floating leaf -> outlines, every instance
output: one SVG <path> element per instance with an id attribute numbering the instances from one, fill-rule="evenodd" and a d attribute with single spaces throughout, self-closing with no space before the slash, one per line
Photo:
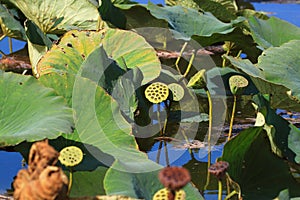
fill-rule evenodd
<path id="1" fill-rule="evenodd" d="M 163 83 L 159 82 L 155 82 L 155 83 L 150 84 L 146 89 L 144 93 L 145 93 L 146 98 L 152 103 L 157 104 L 155 103 L 160 103 L 164 101 L 168 98 L 169 94 L 169 89 L 167 85 Z"/>
<path id="2" fill-rule="evenodd" d="M 66 106 L 63 98 L 57 96 L 54 91 L 41 85 L 34 77 L 26 76 L 10 73 L 5 73 L 0 70 L 0 105 L 2 106 L 0 114 L 1 121 L 0 124 L 0 146 L 16 145 L 23 141 L 27 141 L 31 142 L 48 138 L 50 139 L 57 138 L 62 132 L 67 133 L 71 132 L 71 127 L 73 124 L 72 110 Z"/>
<path id="3" fill-rule="evenodd" d="M 79 164 L 82 160 L 83 158 L 83 153 L 81 149 L 75 146 L 69 146 L 64 148 L 60 151 L 60 153 L 59 158 L 58 158 L 61 163 L 66 166 L 71 167 L 72 167 Z"/>

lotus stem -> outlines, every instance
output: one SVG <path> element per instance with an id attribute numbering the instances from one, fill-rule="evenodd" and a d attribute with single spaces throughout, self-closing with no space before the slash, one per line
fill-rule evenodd
<path id="1" fill-rule="evenodd" d="M 228 200 L 229 199 L 235 195 L 237 194 L 238 196 L 238 192 L 236 192 L 235 190 L 233 191 L 229 194 L 226 196 L 224 200 Z"/>
<path id="2" fill-rule="evenodd" d="M 218 200 L 222 200 L 222 183 L 221 179 L 218 179 Z"/>
<path id="3" fill-rule="evenodd" d="M 166 166 L 170 167 L 168 166 L 170 166 L 169 161 L 168 152 L 167 145 L 166 141 L 162 141 L 164 142 L 164 147 L 166 162 Z"/>
<path id="4" fill-rule="evenodd" d="M 183 76 L 184 77 L 186 77 L 190 70 L 194 59 L 195 57 L 195 53 L 193 50 L 193 53 L 191 57 L 190 61 L 186 70 Z"/>
<path id="5" fill-rule="evenodd" d="M 162 145 L 162 141 L 160 141 L 157 153 L 156 159 L 156 163 L 159 164 L 161 151 Z"/>
<path id="6" fill-rule="evenodd" d="M 12 44 L 12 40 L 9 36 L 8 40 L 9 44 L 9 50 L 11 54 L 13 51 Z"/>
<path id="7" fill-rule="evenodd" d="M 180 75 L 181 73 L 181 72 L 178 65 L 180 60 L 187 45 L 187 43 L 186 41 L 181 49 L 180 54 L 175 63 L 175 66 L 176 68 Z"/>
<path id="8" fill-rule="evenodd" d="M 69 182 L 67 195 L 69 196 L 71 190 L 73 178 L 73 170 L 71 166 L 69 176 Z"/>
<path id="9" fill-rule="evenodd" d="M 0 41 L 6 37 L 6 35 L 2 35 L 1 37 L 0 35 Z"/>
<path id="10" fill-rule="evenodd" d="M 210 166 L 211 162 L 211 143 L 212 127 L 212 101 L 210 93 L 208 89 L 206 87 L 206 93 L 208 98 L 209 108 L 209 118 L 208 135 L 208 140 L 207 138 L 208 144 L 208 159 L 207 170 Z M 207 178 L 206 183 L 204 187 L 204 190 L 206 190 L 209 184 L 210 180 L 210 174 L 211 173 L 207 172 Z"/>
<path id="11" fill-rule="evenodd" d="M 231 138 L 233 126 L 234 117 L 236 108 L 236 103 L 237 99 L 236 95 L 233 95 L 234 100 L 233 102 L 233 106 L 231 115 L 230 124 L 228 136 L 228 140 L 227 138 L 228 142 Z"/>

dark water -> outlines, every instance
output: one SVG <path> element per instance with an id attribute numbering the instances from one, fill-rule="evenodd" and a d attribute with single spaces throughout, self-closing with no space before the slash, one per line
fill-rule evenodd
<path id="1" fill-rule="evenodd" d="M 166 166 L 166 157 L 165 150 L 169 151 L 168 152 L 168 158 L 170 163 L 174 166 L 182 166 L 186 167 L 190 169 L 193 177 L 193 172 L 197 173 L 201 170 L 206 173 L 205 169 L 207 160 L 207 151 L 205 148 L 195 151 L 190 151 L 179 149 L 174 149 L 171 144 L 167 144 L 167 148 L 162 147 L 160 155 L 159 163 Z M 0 194 L 5 193 L 6 189 L 10 189 L 13 178 L 17 173 L 18 170 L 22 168 L 22 156 L 18 153 L 0 151 Z M 275 16 L 290 22 L 295 25 L 300 26 L 300 17 L 299 13 L 300 9 L 300 4 L 287 4 L 265 3 L 253 3 L 256 9 L 260 11 L 271 12 L 271 16 Z M 149 147 L 148 155 L 151 160 L 156 161 L 157 159 L 157 154 L 159 146 L 159 142 L 156 142 L 153 146 Z M 220 145 L 216 145 L 212 152 L 212 162 L 214 162 L 217 158 L 221 156 L 223 144 L 218 144 Z M 7 54 L 9 53 L 7 37 L 0 42 L 0 50 Z M 24 47 L 25 43 L 13 39 L 13 52 Z M 216 194 L 205 194 L 205 199 L 216 199 Z M 203 181 L 205 176 L 200 176 L 203 180 L 192 180 L 196 183 L 202 182 L 201 185 L 204 184 Z M 153 3 L 164 3 L 164 0 L 154 0 Z M 143 3 L 147 3 L 149 0 L 140 0 L 139 2 Z M 212 188 L 209 190 L 213 193 L 218 193 Z M 202 186 L 196 185 L 200 188 Z"/>

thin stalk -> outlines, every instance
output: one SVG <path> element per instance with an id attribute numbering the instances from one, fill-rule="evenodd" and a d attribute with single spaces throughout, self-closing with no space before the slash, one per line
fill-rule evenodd
<path id="1" fill-rule="evenodd" d="M 157 112 L 156 110 L 157 114 L 157 118 L 159 127 L 160 135 L 163 136 L 163 131 L 161 126 L 160 117 L 160 104 L 157 104 Z"/>
<path id="2" fill-rule="evenodd" d="M 184 77 L 186 77 L 190 70 L 194 59 L 195 57 L 195 52 L 193 52 L 193 53 L 190 60 L 187 68 L 183 76 Z"/>
<path id="3" fill-rule="evenodd" d="M 229 141 L 231 138 L 233 126 L 234 117 L 236 108 L 236 99 L 237 99 L 236 95 L 233 95 L 234 100 L 233 102 L 233 106 L 231 115 L 230 124 L 228 136 L 227 140 Z"/>
<path id="4" fill-rule="evenodd" d="M 228 56 L 230 52 L 231 48 L 231 41 L 228 46 L 228 50 L 227 50 L 225 55 Z M 224 68 L 226 65 L 226 60 L 223 56 L 222 67 Z"/>
<path id="5" fill-rule="evenodd" d="M 69 178 L 69 182 L 67 195 L 71 194 L 70 193 L 71 188 L 72 186 L 73 174 L 73 170 L 74 169 L 70 168 Z"/>
<path id="6" fill-rule="evenodd" d="M 12 40 L 9 36 L 8 40 L 9 44 L 9 50 L 11 54 L 13 51 L 12 44 Z"/>
<path id="7" fill-rule="evenodd" d="M 160 141 L 157 153 L 156 159 L 156 163 L 159 164 L 161 151 L 162 145 L 162 141 Z"/>
<path id="8" fill-rule="evenodd" d="M 1 37 L 0 35 L 0 41 L 6 37 L 6 35 L 2 35 Z"/>
<path id="9" fill-rule="evenodd" d="M 166 141 L 162 141 L 164 142 L 164 147 L 166 162 L 166 166 L 170 166 L 169 161 L 168 152 L 167 148 L 167 144 Z"/>
<path id="10" fill-rule="evenodd" d="M 226 196 L 224 200 L 228 200 L 229 199 L 235 195 L 238 195 L 238 191 L 237 193 L 235 190 L 231 192 L 231 193 Z"/>
<path id="11" fill-rule="evenodd" d="M 166 118 L 164 122 L 163 130 L 162 131 L 163 135 L 165 135 L 167 124 L 170 110 L 171 104 L 171 100 L 169 105 L 168 106 L 165 100 L 164 103 L 163 101 L 166 112 Z"/>
<path id="12" fill-rule="evenodd" d="M 0 53 L 2 57 L 6 57 L 6 54 L 2 51 L 0 49 Z"/>
<path id="13" fill-rule="evenodd" d="M 175 63 L 175 66 L 177 70 L 179 73 L 180 75 L 181 73 L 181 72 L 178 65 L 184 51 L 187 45 L 187 43 L 186 41 L 181 49 L 180 54 Z"/>
<path id="14" fill-rule="evenodd" d="M 206 87 L 206 93 L 208 98 L 209 108 L 209 119 L 208 136 L 208 159 L 207 170 L 208 171 L 209 168 L 211 163 L 211 143 L 212 127 L 212 101 L 210 93 L 208 89 Z M 209 184 L 210 180 L 210 174 L 211 173 L 207 172 L 207 175 L 206 183 L 204 187 L 204 190 L 206 190 Z"/>
<path id="15" fill-rule="evenodd" d="M 220 178 L 218 181 L 218 200 L 222 200 L 222 182 Z"/>

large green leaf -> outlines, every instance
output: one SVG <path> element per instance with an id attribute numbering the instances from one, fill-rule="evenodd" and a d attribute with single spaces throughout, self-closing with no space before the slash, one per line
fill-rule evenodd
<path id="1" fill-rule="evenodd" d="M 154 16 L 159 19 L 163 19 L 167 21 L 171 27 L 173 29 L 178 32 L 182 34 L 181 38 L 189 38 L 193 35 L 204 36 L 210 36 L 215 33 L 225 34 L 233 31 L 234 29 L 233 25 L 241 20 L 240 18 L 236 21 L 230 23 L 226 23 L 222 22 L 215 17 L 209 13 L 200 13 L 196 10 L 180 6 L 164 7 L 160 7 L 156 5 L 149 2 L 147 8 L 151 13 Z"/>
<path id="2" fill-rule="evenodd" d="M 160 63 L 153 48 L 140 36 L 134 32 L 115 29 L 105 29 L 100 31 L 78 31 L 74 30 L 65 34 L 57 45 L 53 45 L 52 49 L 48 52 L 40 62 L 38 66 L 38 71 L 40 75 L 47 74 L 51 72 L 58 72 L 62 73 L 66 72 L 76 74 L 78 71 L 82 63 L 90 53 L 102 44 L 104 49 L 110 58 L 114 59 L 122 69 L 126 71 L 128 69 L 138 67 L 141 71 L 144 78 L 142 84 L 144 84 L 152 80 L 158 76 L 161 68 Z"/>
<path id="3" fill-rule="evenodd" d="M 300 38 L 300 28 L 285 21 L 275 17 L 272 17 L 267 20 L 259 19 L 253 16 L 248 19 L 252 35 L 256 43 L 257 43 L 262 47 L 266 49 L 267 48 L 274 46 L 276 47 L 281 45 L 291 40 L 299 40 Z"/>
<path id="4" fill-rule="evenodd" d="M 238 59 L 231 57 L 225 57 L 235 66 L 242 70 L 250 76 L 255 77 L 272 84 L 273 90 L 281 91 L 282 97 L 287 98 L 288 95 L 293 101 L 295 99 L 294 104 L 300 100 L 300 90 L 298 86 L 300 83 L 300 77 L 298 72 L 300 69 L 300 57 L 298 53 L 297 53 L 300 49 L 300 40 L 293 40 L 286 43 L 279 47 L 273 47 L 266 50 L 263 53 L 258 59 L 258 63 L 256 65 L 252 64 L 249 60 L 244 60 Z M 265 90 L 263 82 L 260 81 L 258 85 L 255 85 L 261 90 Z M 291 101 L 288 102 L 291 103 Z"/>
<path id="5" fill-rule="evenodd" d="M 15 0 L 8 0 L 12 3 L 22 11 L 27 18 L 31 20 L 45 33 L 61 33 L 71 29 L 78 28 L 82 29 L 95 30 L 97 27 L 97 23 L 100 18 L 97 8 L 91 3 L 87 0 L 80 0 L 82 1 L 72 0 L 57 1 L 47 0 L 21 0 L 23 1 Z"/>
<path id="6" fill-rule="evenodd" d="M 249 128 L 243 131 L 237 136 L 231 140 L 225 145 L 222 157 L 222 160 L 229 162 L 230 166 L 228 171 L 233 180 L 239 183 L 244 196 L 243 199 L 259 199 L 263 200 L 272 199 L 282 190 L 288 188 L 292 195 L 290 196 L 296 196 L 300 193 L 299 189 L 300 185 L 293 178 L 290 173 L 287 163 L 272 153 L 269 141 L 266 138 L 266 134 L 261 127 L 252 127 L 254 128 Z"/>
<path id="7" fill-rule="evenodd" d="M 56 96 L 53 90 L 42 86 L 35 78 L 28 76 L 24 76 L 11 73 L 5 73 L 0 70 L 0 99 L 1 103 L 0 114 L 0 146 L 15 145 L 23 141 L 35 141 L 47 138 L 57 138 L 63 132 L 68 133 L 71 131 L 71 127 L 73 123 L 72 113 L 71 109 L 66 106 L 63 98 Z"/>
<path id="8" fill-rule="evenodd" d="M 104 187 L 107 194 L 124 195 L 136 198 L 148 200 L 152 200 L 153 196 L 158 190 L 163 188 L 163 187 L 158 179 L 158 170 L 154 170 L 146 173 L 130 173 L 122 171 L 115 170 L 115 168 L 121 169 L 121 165 L 117 160 L 112 167 L 114 168 L 110 168 L 106 174 L 104 181 Z M 184 189 L 186 193 L 186 200 L 195 200 L 195 199 L 199 200 L 203 199 L 198 190 L 189 183 Z"/>
<path id="9" fill-rule="evenodd" d="M 285 158 L 291 162 L 295 162 L 299 164 L 300 162 L 300 130 L 296 127 L 285 120 L 280 116 L 278 116 L 274 110 L 270 108 L 269 103 L 263 96 L 259 95 L 253 97 L 254 101 L 258 107 L 259 112 L 263 113 L 267 126 L 273 126 L 269 129 L 266 129 L 268 135 L 271 142 L 271 146 L 274 153 L 283 158 Z"/>
<path id="10" fill-rule="evenodd" d="M 18 39 L 25 40 L 26 40 L 25 33 L 25 31 L 20 22 L 16 20 L 12 14 L 10 13 L 8 9 L 1 4 L 0 5 L 0 27 L 4 35 Z"/>

